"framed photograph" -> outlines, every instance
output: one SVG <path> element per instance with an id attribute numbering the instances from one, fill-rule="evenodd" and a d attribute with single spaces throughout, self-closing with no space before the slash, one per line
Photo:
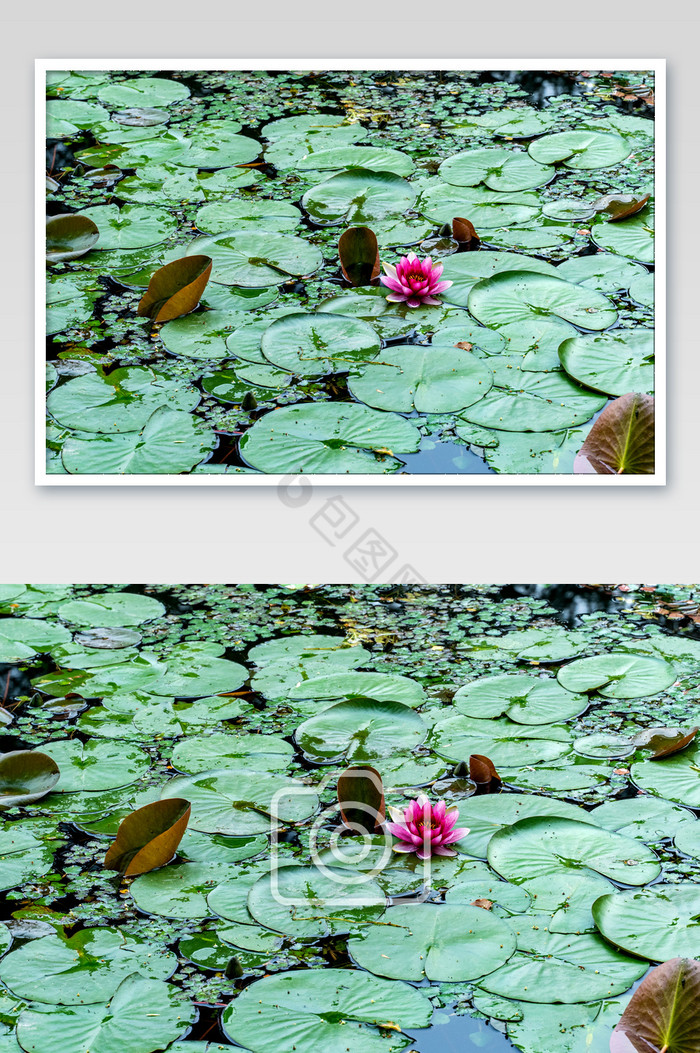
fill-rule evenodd
<path id="1" fill-rule="evenodd" d="M 665 64 L 663 60 L 176 60 L 38 60 L 37 65 L 36 482 L 53 485 L 277 485 L 282 478 L 311 477 L 335 485 L 661 485 L 665 483 Z"/>

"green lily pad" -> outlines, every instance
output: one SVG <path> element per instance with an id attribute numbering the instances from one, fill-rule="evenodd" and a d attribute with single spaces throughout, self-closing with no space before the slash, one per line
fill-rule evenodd
<path id="1" fill-rule="evenodd" d="M 293 1034 L 296 1053 L 336 1053 L 341 1048 L 349 1053 L 396 1053 L 405 1048 L 409 1039 L 397 1028 L 426 1028 L 432 1014 L 432 1006 L 422 993 L 406 984 L 378 979 L 362 972 L 343 969 L 326 968 L 321 970 L 297 970 L 263 978 L 242 991 L 222 1012 L 222 1028 L 230 1039 L 255 1053 L 279 1053 Z"/>
<path id="2" fill-rule="evenodd" d="M 420 717 L 413 710 L 395 701 L 381 701 L 369 698 L 350 698 L 331 707 L 303 722 L 297 729 L 295 735 L 298 745 L 307 756 L 318 762 L 325 763 L 342 759 L 348 762 L 370 760 L 375 757 L 390 755 L 398 748 L 414 748 L 424 740 L 427 729 Z"/>
<path id="3" fill-rule="evenodd" d="M 629 294 L 632 299 L 638 303 L 649 308 L 653 308 L 654 304 L 654 274 L 649 271 L 644 274 L 634 278 L 629 285 Z"/>
<path id="4" fill-rule="evenodd" d="M 382 917 L 386 907 L 386 896 L 377 884 L 362 875 L 355 882 L 353 873 L 343 868 L 306 866 L 282 866 L 261 877 L 251 888 L 247 900 L 248 910 L 253 918 L 268 929 L 291 936 L 316 938 L 336 934 L 355 933 Z"/>
<path id="5" fill-rule="evenodd" d="M 481 187 L 458 187 L 439 181 L 424 190 L 416 206 L 425 217 L 438 224 L 451 223 L 455 216 L 468 217 L 478 232 L 528 223 L 534 220 L 540 210 L 537 195 L 528 192 L 512 193 L 497 191 Z"/>
<path id="6" fill-rule="evenodd" d="M 160 406 L 149 418 L 142 430 L 112 435 L 101 434 L 89 439 L 71 438 L 65 442 L 62 451 L 63 464 L 69 473 L 90 475 L 129 474 L 175 474 L 188 471 L 215 448 L 217 441 L 216 435 L 204 422 L 194 418 L 189 414 Z"/>
<path id="7" fill-rule="evenodd" d="M 46 260 L 50 263 L 72 260 L 83 256 L 95 247 L 101 236 L 100 229 L 92 217 L 82 214 L 69 213 L 51 217 L 46 220 Z"/>
<path id="8" fill-rule="evenodd" d="M 658 877 L 661 868 L 655 853 L 639 842 L 590 824 L 569 819 L 545 816 L 521 819 L 495 833 L 489 842 L 487 853 L 489 864 L 505 879 L 527 884 L 528 879 L 545 878 L 565 874 L 572 869 L 583 876 L 589 873 L 628 885 L 641 886 Z"/>
<path id="9" fill-rule="evenodd" d="M 236 768 L 232 766 L 185 777 L 176 777 L 167 783 L 161 794 L 162 799 L 181 797 L 191 802 L 192 812 L 189 824 L 191 829 L 209 833 L 239 836 L 246 836 L 275 830 L 286 823 L 303 821 L 313 815 L 318 806 L 318 798 L 312 788 L 297 780 L 266 772 L 250 771 L 244 767 Z"/>
<path id="10" fill-rule="evenodd" d="M 189 737 L 174 748 L 171 759 L 172 764 L 177 770 L 190 774 L 222 767 L 227 763 L 242 764 L 253 771 L 276 772 L 284 770 L 289 766 L 294 755 L 293 746 L 282 737 L 274 735 L 231 734 L 216 733 L 209 735 L 197 735 Z"/>
<path id="11" fill-rule="evenodd" d="M 461 410 L 476 402 L 486 394 L 491 386 L 491 379 L 481 362 L 468 351 L 447 345 L 433 343 L 428 347 L 399 345 L 383 351 L 379 364 L 369 364 L 357 375 L 349 378 L 348 389 L 355 398 L 378 409 L 409 413 L 414 409 L 420 413 L 437 413 Z"/>
<path id="12" fill-rule="evenodd" d="M 528 151 L 531 157 L 540 164 L 551 164 L 562 161 L 569 168 L 590 170 L 611 167 L 628 157 L 631 151 L 627 141 L 615 133 L 595 132 L 582 130 L 556 133 L 542 136 L 529 144 Z"/>
<path id="13" fill-rule="evenodd" d="M 127 106 L 148 107 L 168 106 L 175 102 L 181 101 L 189 97 L 190 91 L 185 85 L 175 80 L 149 76 L 144 76 L 111 83 L 99 88 L 97 95 L 100 101 L 112 107 L 120 109 Z"/>
<path id="14" fill-rule="evenodd" d="M 218 169 L 250 163 L 256 159 L 261 151 L 260 143 L 251 137 L 238 134 L 240 124 L 223 120 L 209 119 L 198 123 L 187 138 L 185 149 L 172 158 L 175 163 L 182 166 L 200 169 Z"/>
<path id="15" fill-rule="evenodd" d="M 467 306 L 469 294 L 476 283 L 495 274 L 516 271 L 527 271 L 557 277 L 557 269 L 551 264 L 537 258 L 530 258 L 518 253 L 499 252 L 484 250 L 477 252 L 467 252 L 458 254 L 445 261 L 441 278 L 453 282 L 452 287 L 442 294 L 442 298 L 446 301 L 463 307 Z M 435 336 L 440 335 L 439 329 Z M 486 348 L 490 353 L 492 349 Z"/>
<path id="16" fill-rule="evenodd" d="M 150 768 L 150 760 L 147 754 L 136 746 L 104 741 L 89 740 L 85 743 L 77 739 L 59 739 L 43 744 L 41 750 L 54 760 L 60 769 L 61 777 L 53 792 L 60 793 L 83 791 L 95 791 L 131 785 Z"/>
<path id="17" fill-rule="evenodd" d="M 132 204 L 126 204 L 120 208 L 115 204 L 94 206 L 86 209 L 82 214 L 95 223 L 101 235 L 95 251 L 122 249 L 132 249 L 160 244 L 177 229 L 177 221 L 166 209 Z"/>
<path id="18" fill-rule="evenodd" d="M 673 884 L 657 884 L 645 889 L 624 890 L 602 896 L 593 904 L 593 915 L 597 926 L 604 937 L 617 947 L 652 961 L 661 962 L 679 956 L 697 958 L 700 954 L 700 920 L 697 909 L 697 886 L 688 880 Z"/>
<path id="19" fill-rule="evenodd" d="M 167 980 L 176 969 L 176 955 L 138 936 L 125 936 L 117 928 L 102 927 L 81 930 L 69 939 L 59 934 L 45 936 L 27 943 L 13 951 L 0 961 L 0 979 L 17 997 L 53 1005 L 84 1005 L 108 1001 L 125 978 L 133 973 L 140 973 L 142 977 L 157 980 Z"/>
<path id="20" fill-rule="evenodd" d="M 630 262 L 613 253 L 598 252 L 593 255 L 575 256 L 561 263 L 556 269 L 557 276 L 610 296 L 619 290 L 629 289 L 634 282 L 649 274 L 641 265 Z"/>
<path id="21" fill-rule="evenodd" d="M 634 783 L 640 790 L 692 808 L 700 808 L 700 747 L 695 743 L 686 750 L 658 761 L 647 760 L 634 763 L 631 768 L 631 777 Z"/>
<path id="22" fill-rule="evenodd" d="M 279 368 L 301 376 L 310 376 L 335 372 L 345 372 L 376 357 L 380 350 L 380 342 L 375 331 L 370 324 L 359 319 L 332 314 L 313 314 L 293 313 L 274 321 L 262 333 L 262 351 L 266 359 Z"/>
<path id="23" fill-rule="evenodd" d="M 492 912 L 464 904 L 439 904 L 417 903 L 412 905 L 391 907 L 384 918 L 389 924 L 368 928 L 358 937 L 348 941 L 348 952 L 358 965 L 378 975 L 415 982 L 424 979 L 453 982 L 476 979 L 491 973 L 505 963 L 516 949 L 516 936 L 511 926 Z"/>
<path id="24" fill-rule="evenodd" d="M 400 463 L 393 454 L 417 451 L 421 437 L 413 424 L 396 414 L 389 414 L 356 404 L 322 403 L 305 403 L 280 408 L 259 418 L 240 440 L 240 453 L 249 465 L 267 473 L 300 474 L 383 474 L 398 470 Z"/>
<path id="25" fill-rule="evenodd" d="M 562 667 L 557 675 L 560 683 L 569 690 L 583 692 L 597 691 L 601 695 L 611 698 L 636 698 L 655 695 L 671 686 L 676 679 L 674 667 L 663 659 L 624 653 L 609 653 L 578 659 Z"/>
<path id="26" fill-rule="evenodd" d="M 0 890 L 5 891 L 30 880 L 36 880 L 50 871 L 53 863 L 54 850 L 32 834 L 27 828 L 23 828 L 15 822 L 0 826 Z"/>
<path id="27" fill-rule="evenodd" d="M 593 225 L 592 238 L 595 244 L 601 248 L 642 263 L 654 264 L 654 208 L 650 203 L 642 211 L 622 221 L 612 222 L 599 216 Z"/>
<path id="28" fill-rule="evenodd" d="M 401 176 L 410 176 L 414 170 L 414 163 L 408 155 L 399 150 L 383 147 L 348 145 L 342 144 L 314 150 L 305 156 L 301 156 L 294 167 L 302 171 L 319 171 L 331 169 L 338 170 L 352 168 L 375 172 L 386 172 Z"/>
<path id="29" fill-rule="evenodd" d="M 184 992 L 162 981 L 145 978 L 138 973 L 133 973 L 123 980 L 107 1004 L 84 1005 L 26 1009 L 20 1016 L 17 1027 L 18 1042 L 27 1053 L 54 1053 L 58 1048 L 64 1053 L 152 1053 L 185 1034 L 196 1017 L 196 1008 Z"/>
<path id="30" fill-rule="evenodd" d="M 621 330 L 614 330 L 603 335 L 575 337 L 564 341 L 560 346 L 559 357 L 566 372 L 580 382 L 594 389 L 612 395 L 621 395 L 629 391 L 654 394 L 654 331 L 640 328 Z"/>
<path id="31" fill-rule="evenodd" d="M 635 797 L 607 802 L 597 807 L 590 815 L 597 825 L 620 834 L 647 842 L 653 842 L 672 837 L 694 836 L 695 818 L 692 812 L 667 801 L 649 796 L 640 795 Z"/>
<path id="32" fill-rule="evenodd" d="M 562 373 L 522 372 L 517 369 L 518 359 L 513 356 L 504 356 L 505 362 L 496 362 L 496 356 L 492 356 L 486 363 L 489 369 L 513 368 L 513 376 L 506 387 L 501 374 L 490 391 L 482 400 L 461 412 L 460 419 L 479 426 L 509 432 L 546 432 L 572 428 L 589 420 L 607 401 L 605 396 L 587 390 Z"/>
<path id="33" fill-rule="evenodd" d="M 570 752 L 569 734 L 562 728 L 518 725 L 510 721 L 499 719 L 484 720 L 458 715 L 439 719 L 432 729 L 431 740 L 433 748 L 438 754 L 455 763 L 468 759 L 473 753 L 488 756 L 498 769 L 505 767 L 526 767 L 545 761 L 554 760 Z"/>
<path id="34" fill-rule="evenodd" d="M 54 788 L 60 777 L 60 773 L 55 761 L 40 751 L 20 750 L 0 754 L 0 809 L 23 805 L 41 799 Z"/>
<path id="35" fill-rule="evenodd" d="M 187 254 L 202 254 L 210 256 L 213 260 L 212 282 L 221 284 L 257 288 L 280 284 L 288 280 L 289 276 L 312 275 L 320 266 L 323 260 L 319 249 L 302 238 L 276 232 L 258 232 L 254 230 L 242 230 L 195 239 L 188 245 Z"/>
<path id="36" fill-rule="evenodd" d="M 584 329 L 595 330 L 606 329 L 616 321 L 617 313 L 611 301 L 602 294 L 548 275 L 516 271 L 511 273 L 501 273 L 477 283 L 468 295 L 468 310 L 481 324 L 499 326 L 509 323 L 528 322 L 550 317 L 562 319 Z"/>
<path id="37" fill-rule="evenodd" d="M 198 311 L 184 317 L 175 319 L 162 326 L 159 334 L 165 348 L 173 354 L 195 360 L 217 361 L 230 357 L 230 352 L 227 346 L 227 337 L 234 326 L 245 325 L 246 317 L 242 312 L 223 310 L 208 310 L 203 312 Z"/>
<path id="38" fill-rule="evenodd" d="M 13 617 L 15 618 L 0 618 L 0 662 L 7 663 L 18 662 L 37 654 L 50 652 L 56 645 L 67 642 L 72 638 L 65 626 L 41 619 Z"/>
<path id="39" fill-rule="evenodd" d="M 371 225 L 375 220 L 402 213 L 413 205 L 416 196 L 413 188 L 405 179 L 390 172 L 377 172 L 359 168 L 344 172 L 339 172 L 307 191 L 302 198 L 302 206 L 315 223 L 323 225 L 342 223 L 349 225 Z"/>
<path id="40" fill-rule="evenodd" d="M 301 221 L 301 215 L 297 207 L 282 201 L 252 198 L 248 199 L 216 202 L 204 205 L 196 214 L 195 222 L 198 229 L 209 234 L 218 234 L 228 231 L 236 231 L 261 229 L 280 232 L 293 230 Z"/>
<path id="41" fill-rule="evenodd" d="M 521 724 L 544 724 L 567 720 L 579 715 L 588 707 L 589 700 L 584 696 L 562 689 L 555 679 L 509 674 L 478 679 L 460 688 L 453 698 L 454 708 L 468 716 L 481 718 L 504 715 Z"/>
<path id="42" fill-rule="evenodd" d="M 145 913 L 171 918 L 187 920 L 211 917 L 213 912 L 208 905 L 206 897 L 210 890 L 229 878 L 234 878 L 237 873 L 235 865 L 218 861 L 190 862 L 167 866 L 138 877 L 130 884 L 130 892 L 137 908 Z"/>
<path id="43" fill-rule="evenodd" d="M 472 856 L 486 858 L 489 839 L 499 830 L 513 825 L 520 819 L 545 816 L 563 818 L 595 824 L 593 814 L 564 801 L 536 796 L 531 794 L 509 793 L 497 795 L 487 795 L 472 797 L 460 804 L 460 824 L 469 828 L 469 834 L 459 842 L 460 849 Z"/>
<path id="44" fill-rule="evenodd" d="M 479 986 L 490 993 L 503 997 L 547 1004 L 558 1002 L 572 1003 L 589 1002 L 623 993 L 647 971 L 647 963 L 615 951 L 598 935 L 593 933 L 565 934 L 547 931 L 541 915 L 518 918 L 517 952 L 501 967 L 481 981 Z"/>
<path id="45" fill-rule="evenodd" d="M 141 367 L 119 368 L 106 375 L 96 372 L 77 377 L 58 387 L 49 396 L 47 407 L 53 418 L 62 426 L 85 432 L 113 433 L 140 431 L 157 408 L 163 406 L 169 409 L 190 412 L 198 404 L 200 396 L 195 387 L 176 380 L 170 380 L 165 373 Z"/>
<path id="46" fill-rule="evenodd" d="M 440 166 L 439 173 L 442 179 L 453 185 L 471 187 L 483 182 L 491 190 L 511 192 L 527 190 L 545 185 L 554 177 L 555 171 L 552 166 L 537 164 L 527 153 L 495 148 L 473 148 L 447 158 Z"/>

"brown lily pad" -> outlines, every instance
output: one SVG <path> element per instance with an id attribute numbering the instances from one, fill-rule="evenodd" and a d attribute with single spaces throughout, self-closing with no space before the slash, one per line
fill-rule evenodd
<path id="1" fill-rule="evenodd" d="M 165 322 L 188 314 L 197 307 L 211 274 L 213 260 L 207 255 L 192 255 L 171 262 L 155 271 L 151 278 L 147 289 L 138 306 L 137 315 L 150 317 L 154 322 Z"/>
<path id="2" fill-rule="evenodd" d="M 469 773 L 471 780 L 477 785 L 476 794 L 492 793 L 500 791 L 502 785 L 502 781 L 491 759 L 486 756 L 480 755 L 471 755 L 469 761 Z"/>
<path id="3" fill-rule="evenodd" d="M 181 798 L 170 798 L 148 804 L 127 815 L 120 824 L 116 838 L 105 855 L 104 868 L 118 871 L 126 876 L 139 875 L 165 865 L 174 855 L 187 827 L 191 810 L 190 802 Z"/>
<path id="4" fill-rule="evenodd" d="M 654 474 L 655 468 L 654 397 L 645 394 L 629 393 L 616 399 L 607 405 L 593 425 L 574 463 L 574 474 Z"/>
<path id="5" fill-rule="evenodd" d="M 700 1053 L 700 962 L 686 958 L 674 958 L 656 967 L 642 982 L 633 995 L 611 1037 L 610 1053 Z"/>
<path id="6" fill-rule="evenodd" d="M 646 729 L 634 737 L 633 741 L 636 746 L 652 750 L 651 760 L 660 760 L 677 753 L 686 748 L 695 739 L 699 727 L 694 727 L 688 732 L 675 728 L 654 728 Z"/>
<path id="7" fill-rule="evenodd" d="M 481 240 L 473 224 L 468 219 L 461 217 L 454 217 L 452 223 L 452 233 L 455 240 L 460 243 L 460 247 L 465 247 L 469 249 L 478 248 Z"/>
<path id="8" fill-rule="evenodd" d="M 370 228 L 363 226 L 347 228 L 339 238 L 338 247 L 340 262 L 343 275 L 352 287 L 366 286 L 378 278 L 380 271 L 380 259 L 377 239 L 374 233 Z"/>
<path id="9" fill-rule="evenodd" d="M 337 787 L 338 800 L 342 817 L 345 824 L 357 831 L 371 834 L 380 829 L 385 817 L 385 805 L 383 785 L 381 776 L 377 770 L 370 766 L 356 766 L 345 769 L 338 778 Z"/>
<path id="10" fill-rule="evenodd" d="M 599 198 L 592 204 L 597 212 L 604 212 L 610 217 L 610 221 L 619 221 L 634 215 L 643 209 L 649 200 L 649 193 L 642 197 L 637 197 L 631 194 L 624 194 L 610 193 Z"/>

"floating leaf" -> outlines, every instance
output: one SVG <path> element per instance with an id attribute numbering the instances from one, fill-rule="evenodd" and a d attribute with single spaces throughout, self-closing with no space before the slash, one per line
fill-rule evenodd
<path id="1" fill-rule="evenodd" d="M 402 213 L 412 205 L 415 199 L 415 192 L 411 184 L 401 177 L 389 172 L 377 172 L 357 168 L 338 173 L 308 190 L 302 198 L 302 205 L 313 221 L 324 226 L 343 222 L 352 225 L 370 224 L 375 220 Z"/>
<path id="2" fill-rule="evenodd" d="M 380 260 L 377 239 L 373 231 L 368 227 L 361 226 L 348 228 L 340 237 L 338 243 L 339 258 L 344 277 L 353 287 L 368 285 L 378 277 L 380 272 Z"/>
<path id="3" fill-rule="evenodd" d="M 635 736 L 632 741 L 638 746 L 653 750 L 650 760 L 659 760 L 677 753 L 683 750 L 694 740 L 699 729 L 695 727 L 686 733 L 679 729 L 654 728 L 646 729 Z"/>
<path id="4" fill-rule="evenodd" d="M 472 187 L 482 182 L 492 190 L 511 192 L 527 190 L 542 186 L 552 180 L 555 171 L 553 167 L 537 163 L 526 153 L 506 149 L 488 148 L 473 148 L 447 158 L 440 166 L 439 171 L 440 177 L 448 183 L 460 186 Z"/>
<path id="5" fill-rule="evenodd" d="M 629 393 L 616 399 L 606 407 L 593 425 L 574 463 L 574 472 L 580 474 L 655 474 L 655 440 L 654 397 L 645 394 Z"/>
<path id="6" fill-rule="evenodd" d="M 610 1053 L 654 1053 L 660 1049 L 669 1053 L 700 1053 L 700 962 L 689 958 L 674 958 L 653 969 L 635 991 L 612 1035 L 610 1045 Z"/>
<path id="7" fill-rule="evenodd" d="M 628 143 L 619 135 L 612 133 L 584 131 L 569 131 L 545 135 L 533 141 L 527 149 L 533 159 L 542 164 L 550 164 L 562 161 L 570 168 L 590 170 L 609 167 L 625 159 L 631 152 Z"/>
<path id="8" fill-rule="evenodd" d="M 473 224 L 468 219 L 461 217 L 455 217 L 452 221 L 452 234 L 454 239 L 459 243 L 465 245 L 469 249 L 474 248 L 478 248 L 481 240 Z"/>
<path id="9" fill-rule="evenodd" d="M 489 757 L 477 754 L 472 754 L 469 759 L 469 778 L 477 785 L 476 794 L 498 792 L 502 785 L 502 781 L 493 763 Z"/>
<path id="10" fill-rule="evenodd" d="M 602 294 L 545 274 L 515 271 L 511 273 L 499 273 L 474 285 L 468 297 L 469 312 L 482 324 L 499 326 L 513 322 L 541 320 L 544 315 L 562 319 L 584 329 L 605 330 L 617 320 L 617 313 L 611 301 Z"/>
<path id="11" fill-rule="evenodd" d="M 339 775 L 337 783 L 337 794 L 341 813 L 344 823 L 355 831 L 371 834 L 381 827 L 385 817 L 384 793 L 381 775 L 376 769 L 370 766 L 354 766 L 346 769 Z"/>
<path id="12" fill-rule="evenodd" d="M 700 917 L 697 904 L 697 885 L 691 881 L 679 881 L 675 884 L 657 883 L 645 888 L 615 890 L 598 898 L 593 905 L 593 915 L 596 925 L 603 936 L 613 944 L 633 954 L 658 962 L 667 960 L 675 954 L 697 958 L 700 954 Z"/>
<path id="13" fill-rule="evenodd" d="M 279 368 L 301 376 L 310 376 L 349 371 L 353 366 L 361 365 L 377 356 L 380 350 L 380 341 L 374 328 L 367 322 L 360 319 L 331 314 L 313 313 L 292 313 L 273 321 L 263 332 L 261 343 L 262 351 L 266 359 Z"/>
<path id="14" fill-rule="evenodd" d="M 177 797 L 148 804 L 131 813 L 122 820 L 115 840 L 106 853 L 104 863 L 106 869 L 116 870 L 126 876 L 142 874 L 166 864 L 174 855 L 187 827 L 191 810 L 190 802 Z"/>
<path id="15" fill-rule="evenodd" d="M 656 657 L 619 652 L 612 652 L 578 659 L 563 666 L 557 675 L 558 682 L 570 691 L 587 692 L 597 691 L 603 696 L 613 698 L 637 698 L 655 695 L 671 686 L 676 678 L 675 669 L 669 662 Z"/>
<path id="16" fill-rule="evenodd" d="M 641 328 L 616 330 L 600 335 L 577 336 L 563 341 L 559 348 L 559 356 L 562 366 L 570 376 L 592 389 L 616 396 L 632 391 L 640 393 L 654 394 L 654 331 Z"/>
<path id="17" fill-rule="evenodd" d="M 378 364 L 370 363 L 360 372 L 348 379 L 348 388 L 355 398 L 378 409 L 409 413 L 414 409 L 420 413 L 438 413 L 461 410 L 479 401 L 491 388 L 492 380 L 483 363 L 468 351 L 452 346 L 432 343 L 429 347 L 418 347 L 414 345 L 400 345 L 385 349 Z"/>
<path id="18" fill-rule="evenodd" d="M 477 679 L 458 689 L 453 700 L 456 710 L 472 717 L 486 717 L 506 715 L 512 720 L 522 724 L 545 724 L 569 719 L 584 712 L 588 705 L 588 698 L 565 689 L 553 678 L 545 678 L 516 673 Z"/>
<path id="19" fill-rule="evenodd" d="M 62 214 L 48 218 L 46 224 L 46 260 L 51 263 L 74 259 L 83 256 L 93 248 L 100 238 L 100 231 L 96 223 L 89 216 L 78 214 Z"/>
<path id="20" fill-rule="evenodd" d="M 369 698 L 350 698 L 331 707 L 303 722 L 296 730 L 296 740 L 306 755 L 317 762 L 328 763 L 341 758 L 351 761 L 369 760 L 379 756 L 389 756 L 401 747 L 414 748 L 424 740 L 427 730 L 419 715 L 409 708 L 397 702 L 376 700 Z"/>
<path id="21" fill-rule="evenodd" d="M 150 317 L 154 322 L 165 322 L 189 313 L 196 308 L 210 276 L 212 267 L 212 258 L 202 255 L 194 255 L 174 261 L 155 271 L 149 283 L 147 291 L 139 302 L 137 315 Z"/>
<path id="22" fill-rule="evenodd" d="M 6 753 L 0 757 L 0 809 L 23 805 L 41 799 L 55 786 L 60 777 L 59 767 L 53 759 L 42 752 L 30 750 L 20 750 Z"/>
<path id="23" fill-rule="evenodd" d="M 177 222 L 170 212 L 163 208 L 126 204 L 120 208 L 115 204 L 95 206 L 84 210 L 84 214 L 96 224 L 100 233 L 99 250 L 130 249 L 160 244 L 177 229 Z"/>
<path id="24" fill-rule="evenodd" d="M 609 216 L 611 221 L 619 221 L 637 213 L 646 205 L 650 197 L 650 193 L 640 197 L 630 194 L 609 193 L 598 198 L 592 203 L 592 207 L 598 212 L 604 212 Z"/>

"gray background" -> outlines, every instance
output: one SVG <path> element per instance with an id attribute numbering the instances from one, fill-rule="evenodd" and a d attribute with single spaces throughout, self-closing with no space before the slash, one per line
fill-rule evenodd
<path id="1" fill-rule="evenodd" d="M 484 4 L 440 0 L 366 4 L 329 2 L 196 4 L 133 2 L 101 5 L 94 2 L 12 5 L 14 13 L 32 13 L 32 20 L 6 19 L 3 35 L 3 85 L 0 108 L 5 137 L 0 173 L 3 182 L 0 437 L 2 512 L 0 516 L 0 581 L 176 581 L 397 580 L 406 564 L 426 580 L 685 581 L 700 573 L 696 540 L 700 494 L 698 483 L 699 273 L 698 19 L 687 16 L 694 7 L 671 0 L 625 5 L 497 0 Z M 580 490 L 563 484 L 553 487 L 354 487 L 343 492 L 344 505 L 327 506 L 342 490 L 317 486 L 293 497 L 274 488 L 114 487 L 37 488 L 33 483 L 33 58 L 163 58 L 332 57 L 341 58 L 487 58 L 520 59 L 666 58 L 668 62 L 668 486 Z M 395 555 L 362 556 L 363 536 L 374 531 Z"/>

